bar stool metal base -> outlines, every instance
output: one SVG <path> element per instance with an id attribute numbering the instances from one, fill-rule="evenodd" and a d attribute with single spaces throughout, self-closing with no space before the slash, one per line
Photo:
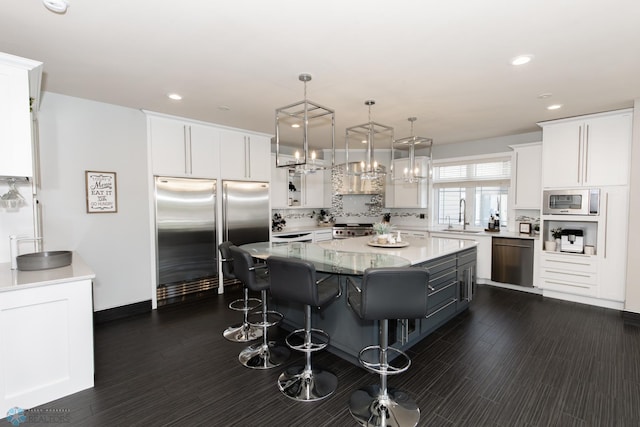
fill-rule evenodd
<path id="1" fill-rule="evenodd" d="M 248 368 L 255 369 L 268 369 L 282 365 L 290 357 L 290 351 L 286 346 L 277 345 L 275 341 L 269 341 L 267 345 L 261 342 L 249 346 L 240 352 L 239 356 L 239 360 L 242 365 Z"/>
<path id="2" fill-rule="evenodd" d="M 381 396 L 381 389 L 379 385 L 370 385 L 356 391 L 350 396 L 349 411 L 353 417 L 360 425 L 370 427 L 376 426 L 393 427 L 417 426 L 420 416 L 420 410 L 416 403 L 403 391 L 391 388 L 387 389 L 387 398 Z"/>
<path id="3" fill-rule="evenodd" d="M 223 333 L 224 338 L 230 341 L 235 342 L 247 342 L 255 340 L 262 337 L 263 332 L 261 328 L 252 326 L 247 323 L 245 324 L 241 324 L 233 325 L 227 328 Z"/>
<path id="4" fill-rule="evenodd" d="M 333 393 L 337 388 L 338 379 L 333 373 L 313 367 L 311 371 L 306 371 L 304 366 L 293 366 L 286 369 L 278 378 L 278 386 L 281 392 L 286 396 L 294 400 L 301 401 L 316 401 L 327 397 Z"/>

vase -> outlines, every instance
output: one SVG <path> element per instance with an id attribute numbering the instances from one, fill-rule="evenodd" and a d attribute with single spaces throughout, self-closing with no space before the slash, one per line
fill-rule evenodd
<path id="1" fill-rule="evenodd" d="M 544 247 L 546 251 L 548 251 L 552 252 L 556 251 L 556 242 L 555 240 L 551 240 L 549 241 L 545 241 L 544 243 Z"/>

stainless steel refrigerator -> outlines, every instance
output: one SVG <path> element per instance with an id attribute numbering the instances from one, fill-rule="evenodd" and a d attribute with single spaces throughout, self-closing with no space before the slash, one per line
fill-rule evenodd
<path id="1" fill-rule="evenodd" d="M 157 278 L 157 297 L 158 305 L 181 301 L 187 298 L 218 287 L 216 216 L 216 180 L 167 177 L 155 177 Z"/>
<path id="2" fill-rule="evenodd" d="M 271 224 L 271 217 L 269 207 L 269 183 L 265 182 L 230 181 L 222 180 L 222 241 L 228 240 L 237 245 L 265 241 L 269 241 L 269 232 Z"/>

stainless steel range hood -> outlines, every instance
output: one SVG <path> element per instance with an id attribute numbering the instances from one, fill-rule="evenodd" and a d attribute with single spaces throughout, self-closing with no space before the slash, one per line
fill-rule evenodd
<path id="1" fill-rule="evenodd" d="M 362 165 L 358 162 L 351 162 L 348 164 L 341 164 L 334 167 L 332 173 L 332 181 L 333 193 L 337 195 L 382 195 L 385 191 L 385 179 L 384 175 L 375 179 L 363 178 L 362 173 Z M 384 166 L 378 166 L 384 172 Z"/>

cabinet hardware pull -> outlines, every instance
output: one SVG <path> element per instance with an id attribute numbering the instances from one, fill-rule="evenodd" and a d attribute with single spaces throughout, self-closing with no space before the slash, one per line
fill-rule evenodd
<path id="1" fill-rule="evenodd" d="M 606 192 L 605 195 L 605 217 L 604 244 L 604 259 L 608 258 L 607 257 L 607 251 L 608 231 L 608 192 Z"/>
<path id="2" fill-rule="evenodd" d="M 547 281 L 547 283 L 560 285 L 564 286 L 568 286 L 585 289 L 590 289 L 590 287 L 567 283 L 551 281 Z"/>
<path id="3" fill-rule="evenodd" d="M 585 151 L 583 166 L 584 172 L 584 176 L 583 183 L 587 183 L 588 181 L 588 159 L 589 137 L 589 125 L 586 125 L 585 143 L 585 147 L 584 151 Z"/>
<path id="4" fill-rule="evenodd" d="M 589 266 L 592 264 L 588 263 L 579 262 L 565 261 L 551 259 L 547 259 L 548 262 L 553 262 L 563 264 L 567 264 L 585 266 Z"/>
<path id="5" fill-rule="evenodd" d="M 457 300 L 456 298 L 452 298 L 450 302 L 431 313 L 425 316 L 425 318 L 429 318 L 435 315 L 441 311 L 445 309 L 451 305 L 457 302 Z"/>
<path id="6" fill-rule="evenodd" d="M 185 158 L 184 156 L 184 170 L 185 174 L 188 174 L 188 160 L 189 154 L 188 145 L 188 141 L 187 126 L 183 124 L 183 146 Z"/>
<path id="7" fill-rule="evenodd" d="M 581 274 L 576 273 L 572 271 L 561 271 L 549 270 L 545 270 L 549 273 L 563 274 L 567 274 L 573 276 L 583 277 L 587 278 L 591 277 L 591 275 Z"/>
<path id="8" fill-rule="evenodd" d="M 432 296 L 445 290 L 453 286 L 458 282 L 456 281 L 454 281 L 441 288 L 437 289 L 437 290 L 430 285 L 428 285 L 428 289 L 433 292 L 427 295 L 429 296 Z"/>
<path id="9" fill-rule="evenodd" d="M 579 135 L 578 139 L 579 147 L 577 162 L 577 183 L 580 183 L 581 170 L 580 170 L 582 154 L 582 127 L 581 125 L 578 129 L 579 131 Z"/>

